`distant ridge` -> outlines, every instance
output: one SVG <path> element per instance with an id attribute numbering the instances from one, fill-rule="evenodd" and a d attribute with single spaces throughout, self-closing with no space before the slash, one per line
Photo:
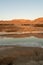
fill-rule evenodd
<path id="1" fill-rule="evenodd" d="M 43 16 L 42 18 L 38 18 L 34 20 L 30 20 L 24 19 L 19 19 L 7 20 L 0 20 L 0 24 L 43 24 Z"/>

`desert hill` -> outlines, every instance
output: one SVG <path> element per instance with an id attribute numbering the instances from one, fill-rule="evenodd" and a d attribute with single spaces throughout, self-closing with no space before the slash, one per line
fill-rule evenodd
<path id="1" fill-rule="evenodd" d="M 31 22 L 31 20 L 19 19 L 16 19 L 12 20 L 7 20 L 9 21 L 5 20 L 6 21 L 2 20 L 1 19 L 0 24 L 25 24 L 23 23 L 28 24 L 26 23 L 30 24 Z"/>
<path id="2" fill-rule="evenodd" d="M 1 35 L 5 36 L 4 35 L 6 34 L 7 36 L 11 36 L 18 37 L 16 36 L 20 37 L 23 36 L 21 37 L 30 36 L 37 36 L 35 37 L 39 36 L 37 37 L 43 37 L 43 18 L 37 18 L 39 19 L 32 20 L 20 19 L 11 20 L 7 20 L 3 21 L 5 20 L 0 20 L 0 32 L 3 32 L 1 33 L 0 34 Z M 5 32 L 7 33 L 2 33 Z M 14 33 L 11 33 L 12 32 Z M 8 35 L 8 34 L 9 34 L 10 35 Z"/>
<path id="3" fill-rule="evenodd" d="M 43 24 L 43 18 L 38 18 L 34 20 L 33 23 L 36 24 Z"/>
<path id="4" fill-rule="evenodd" d="M 43 24 L 43 16 L 42 18 L 38 18 L 34 20 L 29 20 L 23 19 L 19 19 L 7 20 L 0 20 L 0 24 Z"/>

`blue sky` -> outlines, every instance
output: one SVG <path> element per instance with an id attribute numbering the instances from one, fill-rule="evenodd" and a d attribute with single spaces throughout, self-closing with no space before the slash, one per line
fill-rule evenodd
<path id="1" fill-rule="evenodd" d="M 43 0 L 0 0 L 0 20 L 4 19 L 2 20 L 9 19 L 34 19 L 39 17 L 43 17 Z"/>

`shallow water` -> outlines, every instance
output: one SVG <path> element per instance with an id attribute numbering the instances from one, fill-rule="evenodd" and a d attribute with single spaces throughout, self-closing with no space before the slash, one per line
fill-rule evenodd
<path id="1" fill-rule="evenodd" d="M 1 38 L 0 36 L 0 45 L 16 45 L 29 47 L 42 47 L 43 49 L 43 38 L 37 38 L 32 36 L 32 37 L 20 38 L 5 38 L 7 37 Z"/>

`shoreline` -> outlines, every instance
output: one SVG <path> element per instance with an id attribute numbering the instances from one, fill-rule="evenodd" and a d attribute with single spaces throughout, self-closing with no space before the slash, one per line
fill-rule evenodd
<path id="1" fill-rule="evenodd" d="M 43 33 L 27 33 L 23 34 L 25 33 L 21 34 L 12 34 L 8 33 L 10 34 L 4 34 L 0 35 L 0 37 L 7 37 L 18 38 L 22 38 L 29 37 L 33 36 L 39 38 L 43 38 Z"/>

